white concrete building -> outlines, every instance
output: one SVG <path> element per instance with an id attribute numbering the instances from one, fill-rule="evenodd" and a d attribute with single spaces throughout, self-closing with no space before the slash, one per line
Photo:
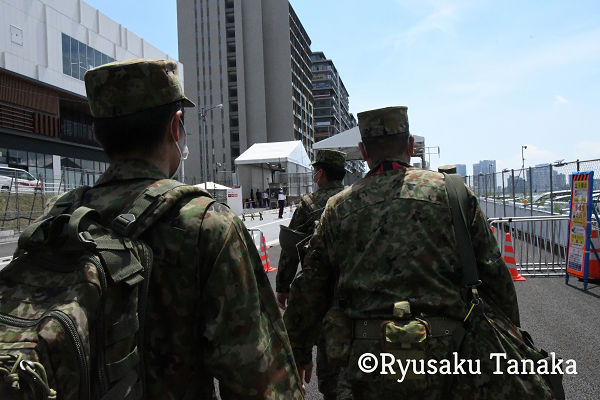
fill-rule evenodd
<path id="1" fill-rule="evenodd" d="M 83 75 L 88 69 L 111 61 L 135 58 L 173 58 L 81 0 L 0 0 L 0 90 L 0 158 L 0 164 L 25 169 L 47 181 L 62 181 L 68 185 L 92 184 L 105 169 L 107 160 L 99 147 L 95 144 L 91 132 L 91 118 L 85 95 Z M 179 73 L 183 79 L 183 66 L 179 63 Z"/>

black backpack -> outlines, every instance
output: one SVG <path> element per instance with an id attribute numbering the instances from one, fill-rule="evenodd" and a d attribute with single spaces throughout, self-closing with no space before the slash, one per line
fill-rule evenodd
<path id="1" fill-rule="evenodd" d="M 144 397 L 143 341 L 146 306 L 153 258 L 151 248 L 139 237 L 183 197 L 206 196 L 207 207 L 214 201 L 206 191 L 171 180 L 161 180 L 148 187 L 107 227 L 96 210 L 80 205 L 88 187 L 81 187 L 60 197 L 47 215 L 27 228 L 18 239 L 19 253 L 0 273 L 0 399 L 80 399 L 139 399 Z"/>

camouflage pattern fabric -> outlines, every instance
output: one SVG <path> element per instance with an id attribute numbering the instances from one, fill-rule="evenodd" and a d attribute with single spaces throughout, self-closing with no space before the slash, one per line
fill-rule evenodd
<path id="1" fill-rule="evenodd" d="M 195 107 L 194 103 L 189 100 L 183 93 L 177 73 L 177 63 L 172 60 L 133 59 L 105 64 L 87 71 L 84 76 L 88 100 L 92 116 L 96 118 L 112 118 L 124 116 L 155 107 L 181 101 L 184 107 Z"/>
<path id="2" fill-rule="evenodd" d="M 200 198 L 190 198 L 166 213 L 156 225 L 145 233 L 143 238 L 153 251 L 154 260 L 148 299 L 144 350 L 148 399 L 180 399 L 184 397 L 198 399 L 212 398 L 214 390 L 213 378 L 218 379 L 221 397 L 241 399 L 303 399 L 299 377 L 295 368 L 293 356 L 271 287 L 252 239 L 240 220 L 224 205 L 215 202 L 207 210 Z M 99 211 L 103 219 L 111 220 L 145 188 L 154 182 L 167 177 L 158 168 L 140 160 L 115 161 L 86 195 L 84 204 Z"/>
<path id="3" fill-rule="evenodd" d="M 403 106 L 389 107 L 358 113 L 358 122 L 361 138 L 365 139 L 382 136 L 402 134 L 409 134 L 409 125 L 407 113 L 407 107 Z"/>
<path id="4" fill-rule="evenodd" d="M 303 196 L 293 215 L 289 224 L 289 228 L 308 234 L 313 234 L 315 223 L 319 219 L 328 199 L 335 194 L 341 191 L 344 187 L 341 181 L 333 181 L 319 186 L 318 190 L 313 193 Z M 297 254 L 290 254 L 282 249 L 276 277 L 276 291 L 280 293 L 285 293 L 289 292 L 289 287 L 297 272 L 299 260 Z"/>
<path id="5" fill-rule="evenodd" d="M 302 270 L 292 283 L 289 303 L 284 318 L 298 366 L 310 363 L 310 351 L 317 338 L 322 319 L 332 301 L 336 280 L 339 299 L 344 299 L 344 312 L 350 319 L 393 319 L 394 302 L 409 300 L 413 315 L 423 318 L 441 316 L 461 321 L 467 313 L 467 294 L 461 286 L 461 266 L 454 233 L 443 174 L 409 167 L 383 171 L 382 164 L 373 167 L 367 176 L 330 199 L 307 247 Z M 469 190 L 470 208 L 466 210 L 481 280 L 480 294 L 519 326 L 519 315 L 515 289 L 509 272 L 501 256 L 495 239 L 473 193 Z M 358 340 L 354 339 L 348 357 L 346 376 L 353 387 L 355 398 L 398 398 L 403 395 L 413 398 L 436 399 L 451 396 L 442 395 L 444 383 L 436 374 L 429 380 L 408 380 L 401 383 L 384 379 L 385 375 L 362 373 L 357 366 L 358 357 L 365 352 L 377 354 L 383 351 L 381 340 Z M 452 385 L 452 393 L 458 398 L 520 398 L 518 388 L 511 387 L 510 382 L 484 372 L 481 376 L 466 375 Z M 488 354 L 496 348 L 489 342 L 479 340 L 479 335 L 486 334 L 475 323 L 464 343 L 465 357 Z M 451 349 L 450 336 L 427 340 L 428 353 L 439 360 Z"/>
<path id="6" fill-rule="evenodd" d="M 324 164 L 333 166 L 342 169 L 345 167 L 346 153 L 340 151 L 327 149 L 316 150 L 315 160 L 311 165 Z"/>
<path id="7" fill-rule="evenodd" d="M 299 205 L 296 209 L 290 222 L 289 227 L 304 233 L 311 234 L 314 229 L 315 223 L 319 218 L 326 203 L 329 198 L 343 189 L 344 187 L 341 181 L 332 181 L 319 186 L 317 192 L 303 196 Z M 317 354 L 317 373 L 319 384 L 319 389 L 324 395 L 335 394 L 337 384 L 337 377 L 339 372 L 328 365 L 323 339 L 321 344 L 318 349 Z M 297 271 L 299 260 L 297 254 L 290 254 L 282 249 L 276 277 L 276 292 L 288 293 L 290 285 Z M 340 152 L 335 152 L 342 154 L 345 161 L 345 154 Z M 327 157 L 328 153 L 322 153 Z M 339 157 L 335 153 L 333 157 Z"/>

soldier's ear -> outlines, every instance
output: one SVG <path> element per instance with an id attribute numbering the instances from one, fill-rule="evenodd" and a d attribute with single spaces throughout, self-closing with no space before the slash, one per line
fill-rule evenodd
<path id="1" fill-rule="evenodd" d="M 170 120 L 168 128 L 169 130 L 169 136 L 173 136 L 171 137 L 177 142 L 179 141 L 182 134 L 183 134 L 180 130 L 180 124 L 179 122 L 182 117 L 182 111 L 178 109 L 173 115 Z"/>

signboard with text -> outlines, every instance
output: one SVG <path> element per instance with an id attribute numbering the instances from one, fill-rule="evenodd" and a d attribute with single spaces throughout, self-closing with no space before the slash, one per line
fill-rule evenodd
<path id="1" fill-rule="evenodd" d="M 568 243 L 566 265 L 566 274 L 565 279 L 568 284 L 569 274 L 584 279 L 584 290 L 587 290 L 588 278 L 600 278 L 600 271 L 597 272 L 596 263 L 593 263 L 594 268 L 590 272 L 590 248 L 594 247 L 591 241 L 592 225 L 592 214 L 594 213 L 593 196 L 593 171 L 587 172 L 580 172 L 571 174 L 571 193 Z"/>

